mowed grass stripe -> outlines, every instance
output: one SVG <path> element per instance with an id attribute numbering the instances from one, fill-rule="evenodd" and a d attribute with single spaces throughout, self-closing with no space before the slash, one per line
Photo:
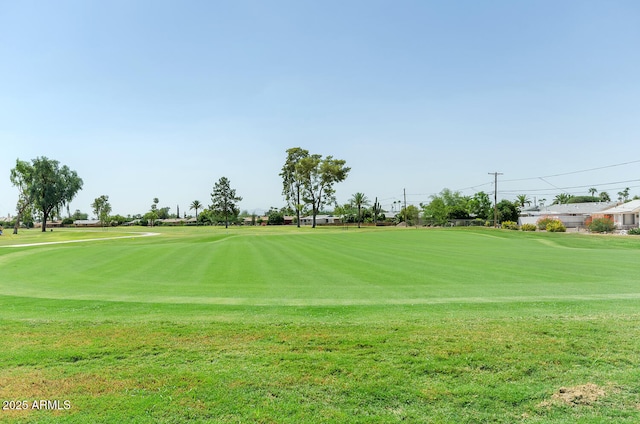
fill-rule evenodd
<path id="1" fill-rule="evenodd" d="M 0 294 L 37 297 L 155 302 L 245 304 L 338 304 L 431 303 L 440 300 L 482 301 L 552 297 L 556 298 L 582 296 L 632 296 L 640 291 L 635 275 L 637 250 L 632 238 L 627 246 L 616 241 L 612 249 L 599 242 L 599 248 L 588 248 L 586 237 L 568 235 L 528 234 L 483 230 L 410 230 L 320 231 L 301 233 L 260 231 L 223 233 L 214 229 L 178 229 L 154 238 L 109 240 L 84 244 L 23 248 L 10 252 L 0 252 L 4 275 L 0 287 Z"/>

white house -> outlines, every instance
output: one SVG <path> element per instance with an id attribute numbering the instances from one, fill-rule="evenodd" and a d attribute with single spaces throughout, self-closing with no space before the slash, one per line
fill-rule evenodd
<path id="1" fill-rule="evenodd" d="M 519 225 L 526 224 L 536 224 L 539 219 L 546 217 L 558 219 L 568 228 L 576 228 L 584 226 L 586 219 L 595 214 L 600 213 L 616 204 L 616 202 L 590 202 L 586 203 L 562 204 L 555 204 L 547 206 L 538 210 L 529 210 L 521 212 L 518 222 Z"/>
<path id="2" fill-rule="evenodd" d="M 617 229 L 626 230 L 632 228 L 638 228 L 640 225 L 640 200 L 633 200 L 602 211 L 594 217 L 608 216 L 612 218 Z"/>
<path id="3" fill-rule="evenodd" d="M 342 224 L 340 218 L 332 215 L 316 215 L 316 225 L 338 224 Z M 300 221 L 301 225 L 313 225 L 313 216 L 304 216 L 306 217 L 301 217 Z"/>

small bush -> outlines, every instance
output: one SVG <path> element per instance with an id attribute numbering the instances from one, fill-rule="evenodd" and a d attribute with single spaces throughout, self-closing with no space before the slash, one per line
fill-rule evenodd
<path id="1" fill-rule="evenodd" d="M 597 233 L 602 233 L 611 232 L 615 230 L 615 225 L 613 220 L 609 218 L 594 218 L 588 225 L 589 231 Z"/>
<path id="2" fill-rule="evenodd" d="M 563 223 L 559 220 L 552 220 L 552 221 L 548 223 L 546 227 L 546 231 L 551 232 L 566 232 L 566 228 Z"/>
<path id="3" fill-rule="evenodd" d="M 547 225 L 551 222 L 557 221 L 558 220 L 553 218 L 547 217 L 543 217 L 543 218 L 538 219 L 536 223 L 538 227 L 538 229 L 542 230 L 546 230 Z"/>
<path id="4" fill-rule="evenodd" d="M 521 226 L 521 230 L 524 231 L 536 231 L 537 227 L 535 224 L 524 224 Z"/>
<path id="5" fill-rule="evenodd" d="M 628 229 L 628 234 L 633 235 L 640 235 L 640 228 L 633 228 L 629 230 Z"/>
<path id="6" fill-rule="evenodd" d="M 502 221 L 501 228 L 503 229 L 518 230 L 519 228 L 517 223 L 512 221 L 504 221 L 503 223 Z"/>

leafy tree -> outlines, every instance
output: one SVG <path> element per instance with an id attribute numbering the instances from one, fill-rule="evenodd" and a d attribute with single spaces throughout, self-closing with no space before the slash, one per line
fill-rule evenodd
<path id="1" fill-rule="evenodd" d="M 441 196 L 431 195 L 431 201 L 427 204 L 421 204 L 423 211 L 423 215 L 425 219 L 430 222 L 434 225 L 445 225 L 448 221 L 448 210 L 444 200 Z"/>
<path id="2" fill-rule="evenodd" d="M 211 193 L 212 201 L 211 210 L 216 214 L 224 218 L 225 228 L 228 228 L 229 220 L 230 217 L 237 217 L 239 211 L 237 203 L 241 201 L 242 197 L 236 195 L 236 190 L 230 187 L 230 181 L 225 177 L 221 177 L 218 182 L 216 182 L 213 188 L 213 192 Z"/>
<path id="3" fill-rule="evenodd" d="M 65 165 L 61 167 L 58 161 L 49 159 L 45 157 L 39 157 L 32 160 L 32 164 L 33 172 L 27 184 L 27 197 L 32 203 L 36 210 L 40 212 L 42 216 L 42 232 L 46 231 L 46 224 L 48 219 L 54 210 L 58 209 L 64 204 L 71 201 L 82 187 L 83 183 L 82 179 L 78 177 L 76 171 L 72 171 Z"/>
<path id="4" fill-rule="evenodd" d="M 283 225 L 285 220 L 284 215 L 281 210 L 279 210 L 273 207 L 271 207 L 267 215 L 268 219 L 268 225 Z"/>
<path id="5" fill-rule="evenodd" d="M 309 156 L 309 151 L 298 147 L 287 149 L 287 157 L 280 174 L 283 180 L 283 193 L 290 207 L 295 210 L 297 221 L 297 227 L 300 228 L 300 216 L 304 206 L 301 202 L 302 188 L 304 184 L 304 179 L 301 171 L 300 164 L 301 160 Z"/>
<path id="6" fill-rule="evenodd" d="M 400 213 L 401 219 L 405 222 L 407 226 L 412 226 L 417 223 L 419 216 L 419 210 L 416 206 L 412 205 L 408 205 L 407 207 L 402 209 Z"/>
<path id="7" fill-rule="evenodd" d="M 107 226 L 109 223 L 109 215 L 112 210 L 112 208 L 108 200 L 110 198 L 106 195 L 102 195 L 95 199 L 91 206 L 93 209 L 93 211 L 101 223 L 103 227 Z"/>
<path id="8" fill-rule="evenodd" d="M 335 183 L 343 181 L 347 176 L 350 170 L 346 165 L 346 161 L 327 156 L 324 160 L 321 155 L 315 154 L 301 158 L 296 167 L 296 171 L 301 179 L 302 185 L 301 195 L 304 202 L 311 205 L 312 211 L 312 227 L 316 228 L 316 216 L 325 204 L 335 203 L 335 191 L 333 187 Z"/>
<path id="9" fill-rule="evenodd" d="M 201 209 L 202 209 L 203 205 L 201 204 L 199 200 L 195 200 L 191 203 L 190 208 L 190 210 L 195 210 L 196 220 L 196 225 L 198 225 L 198 210 Z"/>
<path id="10" fill-rule="evenodd" d="M 18 234 L 18 228 L 26 212 L 30 211 L 32 204 L 32 200 L 29 193 L 29 188 L 32 182 L 34 171 L 33 166 L 28 162 L 17 159 L 15 168 L 11 169 L 10 175 L 10 179 L 13 185 L 18 188 L 19 195 L 16 207 L 17 215 L 14 226 L 13 234 Z"/>
<path id="11" fill-rule="evenodd" d="M 469 212 L 470 208 L 473 204 L 472 199 L 461 195 L 459 191 L 452 191 L 445 187 L 438 195 L 430 195 L 431 201 L 428 205 L 421 204 L 423 211 L 423 216 L 434 225 L 445 225 L 451 219 L 464 219 L 469 217 Z"/>
<path id="12" fill-rule="evenodd" d="M 606 191 L 602 191 L 604 192 L 600 192 L 599 197 L 602 202 L 610 202 L 611 200 L 610 196 L 609 195 Z"/>
<path id="13" fill-rule="evenodd" d="M 356 192 L 358 193 L 353 194 L 350 202 L 354 205 L 357 210 L 357 220 L 358 228 L 362 227 L 361 226 L 362 218 L 362 206 L 369 206 L 369 201 L 365 195 L 360 192 Z"/>
<path id="14" fill-rule="evenodd" d="M 333 214 L 339 216 L 341 220 L 341 222 L 346 223 L 351 223 L 356 222 L 357 211 L 352 202 L 341 205 L 336 205 Z"/>
<path id="15" fill-rule="evenodd" d="M 88 218 L 88 214 L 86 213 L 81 212 L 79 209 L 76 209 L 74 213 L 71 217 L 74 221 L 77 220 L 87 220 Z"/>
<path id="16" fill-rule="evenodd" d="M 519 215 L 518 205 L 515 203 L 505 199 L 504 199 L 496 204 L 498 215 L 498 222 L 510 221 L 517 222 Z"/>
<path id="17" fill-rule="evenodd" d="M 492 202 L 489 195 L 482 191 L 475 193 L 473 197 L 469 201 L 468 205 L 469 209 L 469 213 L 477 218 L 485 220 L 489 219 L 492 213 Z"/>
<path id="18" fill-rule="evenodd" d="M 125 223 L 131 221 L 129 220 L 123 216 L 118 214 L 115 215 L 111 216 L 110 218 L 112 225 L 121 225 Z"/>
<path id="19" fill-rule="evenodd" d="M 170 208 L 171 207 L 163 207 L 156 210 L 157 215 L 157 219 L 168 219 L 170 216 L 169 212 Z"/>

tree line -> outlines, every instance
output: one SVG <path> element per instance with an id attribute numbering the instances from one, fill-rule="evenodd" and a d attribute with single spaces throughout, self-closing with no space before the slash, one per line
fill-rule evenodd
<path id="1" fill-rule="evenodd" d="M 335 196 L 335 185 L 345 180 L 351 170 L 342 159 L 314 154 L 300 147 L 294 147 L 286 150 L 285 160 L 279 174 L 282 179 L 282 193 L 287 205 L 280 209 L 272 207 L 267 214 L 269 224 L 284 224 L 284 216 L 293 215 L 299 228 L 303 214 L 312 215 L 312 227 L 316 228 L 316 216 L 327 208 L 345 222 L 357 223 L 358 227 L 364 222 L 376 223 L 387 218 L 376 197 L 373 203 L 362 192 L 354 193 L 347 203 L 338 205 Z M 38 214 L 42 223 L 42 231 L 46 231 L 48 220 L 53 216 L 61 216 L 61 212 L 66 208 L 69 221 L 87 219 L 88 215 L 76 210 L 72 216 L 69 210 L 70 203 L 83 186 L 83 180 L 70 168 L 46 157 L 38 157 L 29 162 L 18 159 L 10 174 L 10 180 L 19 192 L 16 206 L 17 216 L 13 226 L 16 235 L 20 222 L 32 222 L 34 214 Z M 493 216 L 496 211 L 498 222 L 517 221 L 520 212 L 532 202 L 526 195 L 517 195 L 515 202 L 504 199 L 494 205 L 487 193 L 481 191 L 471 196 L 464 196 L 459 192 L 445 188 L 439 193 L 431 196 L 428 202 L 412 205 L 405 205 L 395 217 L 396 221 L 414 225 L 422 218 L 424 224 L 441 226 L 456 220 L 473 220 L 486 223 L 493 220 Z M 237 222 L 240 214 L 239 203 L 242 199 L 231 186 L 230 180 L 222 176 L 213 186 L 210 205 L 206 206 L 198 200 L 191 202 L 189 209 L 195 211 L 196 223 L 229 225 Z M 112 208 L 107 195 L 99 195 L 91 205 L 92 211 L 103 226 L 124 223 L 128 219 L 119 215 L 111 216 Z M 175 215 L 170 214 L 168 207 L 158 208 L 159 198 L 154 198 L 149 211 L 135 217 L 145 225 L 154 225 L 157 220 L 172 217 L 180 218 L 179 206 Z M 596 197 L 597 189 L 589 188 L 589 196 L 572 196 L 563 192 L 554 198 L 552 204 L 604 201 L 612 200 L 607 192 L 602 192 Z M 628 187 L 618 193 L 618 201 L 628 201 L 630 196 Z M 546 199 L 539 199 L 540 206 L 544 206 Z M 254 221 L 260 219 L 253 216 Z"/>

